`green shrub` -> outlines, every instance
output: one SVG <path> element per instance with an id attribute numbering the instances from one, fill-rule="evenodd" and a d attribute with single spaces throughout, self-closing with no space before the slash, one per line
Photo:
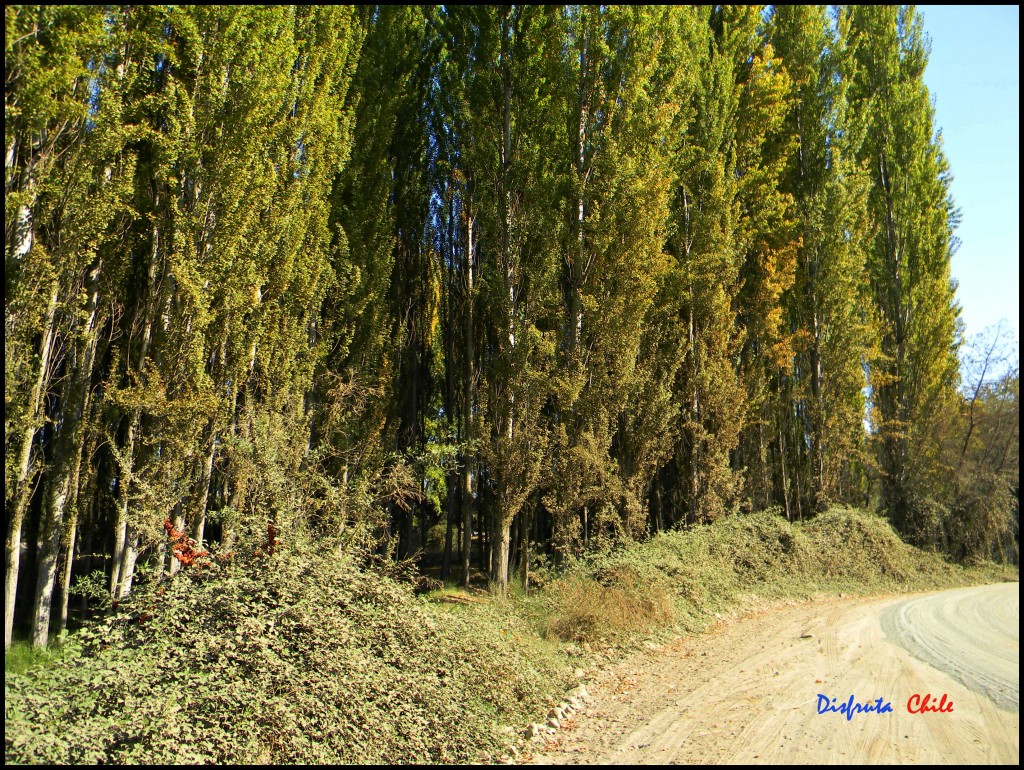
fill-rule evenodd
<path id="1" fill-rule="evenodd" d="M 78 633 L 65 648 L 66 665 L 5 677 L 5 760 L 20 763 L 122 763 L 317 763 L 474 762 L 488 759 L 501 748 L 500 722 L 519 722 L 543 707 L 565 677 L 555 658 L 529 655 L 531 648 L 514 640 L 530 633 L 525 622 L 495 606 L 487 623 L 457 607 L 439 607 L 412 595 L 411 587 L 359 567 L 350 559 L 330 559 L 309 552 L 276 553 L 275 557 L 204 570 L 189 569 L 122 605 L 108 621 Z"/>

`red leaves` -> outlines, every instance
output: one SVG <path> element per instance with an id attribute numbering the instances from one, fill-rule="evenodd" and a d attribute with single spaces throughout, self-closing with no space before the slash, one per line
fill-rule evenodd
<path id="1" fill-rule="evenodd" d="M 172 554 L 180 562 L 183 567 L 191 566 L 201 557 L 209 555 L 207 550 L 198 550 L 199 543 L 187 536 L 184 530 L 176 530 L 169 519 L 165 519 L 163 526 L 167 535 Z M 155 606 L 146 611 L 141 611 L 136 620 L 141 626 L 154 618 Z M 166 594 L 166 586 L 162 586 L 157 589 L 156 594 L 161 597 Z M 206 566 L 206 563 L 199 563 L 199 567 Z M 118 605 L 114 601 L 114 606 Z"/>
<path id="2" fill-rule="evenodd" d="M 197 550 L 198 543 L 192 539 L 187 537 L 184 531 L 175 530 L 169 519 L 165 519 L 164 528 L 171 544 L 171 551 L 175 558 L 184 566 L 190 566 L 200 557 L 208 555 L 208 550 Z"/>
<path id="3" fill-rule="evenodd" d="M 185 537 L 184 531 L 179 531 L 174 529 L 170 519 L 165 519 L 163 526 L 168 535 L 169 539 L 173 542 L 181 539 Z"/>
<path id="4" fill-rule="evenodd" d="M 267 540 L 262 549 L 256 549 L 253 556 L 261 557 L 265 555 L 269 557 L 273 555 L 280 542 L 277 537 L 277 530 L 275 524 L 271 522 L 268 525 L 268 533 Z"/>
<path id="5" fill-rule="evenodd" d="M 268 523 L 268 538 L 266 548 L 268 555 L 273 555 L 278 544 L 276 526 L 272 523 Z"/>
<path id="6" fill-rule="evenodd" d="M 207 550 L 198 550 L 200 544 L 187 536 L 184 530 L 176 530 L 169 519 L 165 519 L 163 525 L 168 538 L 173 556 L 184 566 L 191 566 L 201 557 L 210 555 Z M 270 522 L 267 527 L 267 539 L 262 548 L 255 551 L 253 556 L 272 556 L 280 544 L 275 523 Z M 235 556 L 235 552 L 217 554 L 213 558 L 222 563 L 229 561 Z"/>

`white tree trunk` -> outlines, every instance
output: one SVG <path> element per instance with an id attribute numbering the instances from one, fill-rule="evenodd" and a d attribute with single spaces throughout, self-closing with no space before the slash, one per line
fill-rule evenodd
<path id="1" fill-rule="evenodd" d="M 12 642 L 14 615 L 20 564 L 22 526 L 31 496 L 30 472 L 31 468 L 32 448 L 40 415 L 43 395 L 48 386 L 51 372 L 51 357 L 53 349 L 55 316 L 59 289 L 55 283 L 49 299 L 40 347 L 40 360 L 38 372 L 29 397 L 29 407 L 18 460 L 18 468 L 13 497 L 14 503 L 5 545 L 6 568 L 5 573 L 5 650 L 10 648 Z"/>

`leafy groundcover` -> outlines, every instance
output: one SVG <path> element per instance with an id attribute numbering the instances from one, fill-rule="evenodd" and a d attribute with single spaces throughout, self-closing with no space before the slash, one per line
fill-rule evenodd
<path id="1" fill-rule="evenodd" d="M 8 763 L 194 763 L 198 762 L 303 763 L 468 762 L 492 759 L 510 739 L 500 728 L 540 709 L 566 678 L 552 656 L 532 655 L 530 646 L 515 642 L 531 635 L 514 613 L 493 613 L 489 623 L 475 622 L 463 608 L 434 604 L 414 595 L 410 587 L 343 558 L 280 552 L 269 558 L 183 571 L 170 580 L 140 591 L 105 621 L 72 635 L 58 664 L 5 678 L 5 753 Z"/>

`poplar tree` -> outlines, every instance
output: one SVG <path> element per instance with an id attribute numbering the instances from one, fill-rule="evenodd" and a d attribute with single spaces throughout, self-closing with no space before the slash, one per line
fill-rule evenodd
<path id="1" fill-rule="evenodd" d="M 738 367 L 748 403 L 745 423 L 732 466 L 745 472 L 745 494 L 758 508 L 780 502 L 789 517 L 793 494 L 781 414 L 789 407 L 781 384 L 792 368 L 792 331 L 784 322 L 781 295 L 792 285 L 798 244 L 792 195 L 781 188 L 781 177 L 794 148 L 793 136 L 783 122 L 790 102 L 791 80 L 773 46 L 762 39 L 763 9 L 725 7 L 712 20 L 713 27 L 721 27 L 723 39 L 722 55 L 732 55 L 738 103 L 734 115 L 735 174 L 738 178 L 736 201 L 740 211 L 734 244 L 742 256 L 734 305 L 743 335 Z"/>
<path id="2" fill-rule="evenodd" d="M 25 52 L 8 51 L 8 206 L 21 226 L 8 228 L 7 281 L 26 302 L 25 313 L 8 303 L 5 321 L 13 339 L 42 352 L 40 366 L 18 363 L 12 379 L 33 381 L 26 414 L 9 413 L 25 427 L 7 431 L 28 443 L 6 444 L 20 471 L 8 486 L 8 642 L 14 618 L 21 523 L 29 503 L 33 457 L 48 460 L 40 494 L 32 635 L 37 646 L 46 643 L 60 558 L 65 605 L 81 507 L 90 509 L 101 542 L 113 539 L 108 581 L 114 600 L 129 593 L 138 557 L 159 558 L 163 519 L 187 520 L 194 535 L 202 541 L 218 451 L 235 432 L 239 409 L 264 432 L 262 457 L 271 467 L 253 466 L 264 489 L 250 510 L 297 509 L 295 490 L 282 492 L 282 476 L 297 473 L 308 438 L 304 406 L 316 353 L 309 341 L 328 274 L 327 190 L 347 157 L 350 121 L 346 93 L 361 36 L 350 9 L 125 8 L 78 11 L 50 18 L 26 11 L 8 12 L 9 32 L 25 26 Z M 28 300 L 40 281 L 27 278 L 53 259 L 45 292 L 41 341 L 33 340 Z M 22 92 L 52 104 L 21 126 Z M 112 521 L 92 503 L 104 492 L 113 497 Z M 43 408 L 50 426 L 33 452 Z M 44 61 L 55 42 L 61 63 Z M 31 132 L 58 142 L 48 150 Z M 37 157 L 20 153 L 35 144 Z"/>
<path id="3" fill-rule="evenodd" d="M 464 510 L 463 575 L 466 580 L 474 507 L 479 511 L 481 529 L 491 545 L 486 560 L 491 584 L 502 593 L 509 581 L 512 525 L 517 515 L 526 519 L 525 502 L 538 485 L 547 436 L 541 420 L 554 353 L 553 324 L 558 222 L 550 149 L 557 135 L 552 113 L 552 62 L 557 61 L 556 10 L 518 7 L 503 9 L 453 9 L 443 20 L 453 39 L 452 60 L 442 70 L 438 117 L 440 169 L 438 199 L 446 202 L 436 218 L 441 224 L 445 272 L 459 277 L 448 281 L 449 312 L 460 306 L 464 323 L 449 321 L 448 328 L 461 330 L 462 354 L 456 357 L 454 345 L 447 348 L 446 365 L 452 383 L 462 378 L 463 481 L 460 492 Z M 521 521 L 519 551 L 523 559 L 526 527 Z M 461 358 L 463 377 L 454 376 Z M 476 476 L 475 493 L 469 476 Z"/>
<path id="4" fill-rule="evenodd" d="M 803 515 L 819 511 L 836 502 L 854 503 L 863 498 L 861 478 L 865 449 L 864 414 L 864 364 L 872 358 L 873 333 L 870 314 L 863 312 L 868 297 L 864 261 L 868 237 L 867 202 L 868 176 L 855 159 L 864 132 L 856 132 L 847 97 L 849 51 L 846 36 L 833 27 L 833 20 L 824 7 L 776 6 L 768 26 L 768 38 L 793 82 L 795 93 L 786 116 L 785 133 L 796 142 L 781 180 L 782 189 L 794 197 L 799 219 L 798 229 L 800 238 L 793 286 L 784 295 L 785 320 L 792 335 L 793 357 L 791 370 L 781 376 L 781 401 L 776 406 L 781 434 L 787 444 L 786 461 L 799 494 L 785 496 Z"/>
<path id="5" fill-rule="evenodd" d="M 43 489 L 34 580 L 33 640 L 38 646 L 46 642 L 60 544 L 66 528 L 65 507 L 76 498 L 91 380 L 104 312 L 98 304 L 106 251 L 127 194 L 117 156 L 125 137 L 115 99 L 100 98 L 100 81 L 107 51 L 103 9 L 10 8 L 6 9 L 5 314 L 5 505 L 7 516 L 5 608 L 5 647 L 11 643 L 21 559 L 22 529 L 34 489 Z M 40 480 L 37 475 L 45 461 L 47 474 Z"/>
<path id="6" fill-rule="evenodd" d="M 920 16 L 911 6 L 892 7 L 856 7 L 843 10 L 849 21 L 848 33 L 854 56 L 849 97 L 859 120 L 864 122 L 865 138 L 858 156 L 872 174 L 868 208 L 876 234 L 868 250 L 867 263 L 873 300 L 880 329 L 880 356 L 871 371 L 872 419 L 881 474 L 881 504 L 899 533 L 914 543 L 933 542 L 937 511 L 928 491 L 937 471 L 935 442 L 930 439 L 935 422 L 952 406 L 956 388 L 959 327 L 954 283 L 950 276 L 950 260 L 957 244 L 952 232 L 960 219 L 949 192 L 951 176 L 934 123 L 934 112 L 923 76 L 929 51 Z"/>
<path id="7" fill-rule="evenodd" d="M 489 580 L 497 592 L 504 593 L 509 582 L 512 525 L 515 517 L 527 518 L 526 501 L 539 486 L 548 438 L 541 412 L 550 391 L 550 373 L 554 363 L 557 302 L 557 205 L 550 147 L 558 139 L 554 121 L 551 65 L 559 46 L 556 10 L 517 6 L 497 11 L 482 23 L 487 24 L 488 60 L 493 79 L 480 85 L 487 97 L 476 112 L 489 130 L 489 136 L 480 136 L 486 155 L 481 159 L 483 188 L 480 245 L 480 304 L 483 329 L 484 395 L 480 459 L 487 470 L 488 500 L 493 509 L 490 537 Z"/>
<path id="8" fill-rule="evenodd" d="M 594 8 L 573 6 L 565 10 L 564 84 L 560 88 L 567 141 L 562 145 L 566 224 L 561 281 L 564 303 L 561 376 L 556 384 L 555 486 L 544 498 L 556 521 L 555 547 L 567 551 L 589 543 L 591 535 L 620 538 L 641 532 L 646 522 L 641 506 L 626 485 L 611 447 L 631 394 L 643 391 L 651 369 L 637 368 L 644 323 L 671 263 L 664 249 L 668 225 L 677 121 L 690 63 L 680 38 L 686 37 L 689 11 L 652 8 Z"/>
<path id="9" fill-rule="evenodd" d="M 477 458 L 479 426 L 478 401 L 480 368 L 479 351 L 479 261 L 480 221 L 483 202 L 482 177 L 489 159 L 480 137 L 498 138 L 498 130 L 481 114 L 488 95 L 483 90 L 491 74 L 476 63 L 490 61 L 496 34 L 487 21 L 488 9 L 476 7 L 446 7 L 438 20 L 440 43 L 432 103 L 434 112 L 432 130 L 437 145 L 433 165 L 435 195 L 439 204 L 437 228 L 450 342 L 445 351 L 446 380 L 450 381 L 448 402 L 458 425 L 457 437 L 462 450 L 459 457 L 458 500 L 461 514 L 460 581 L 467 588 L 470 583 L 471 558 L 479 476 Z"/>
<path id="10" fill-rule="evenodd" d="M 317 407 L 329 413 L 313 417 L 320 425 L 315 443 L 334 457 L 324 468 L 341 484 L 343 501 L 372 486 L 384 466 L 402 470 L 422 451 L 426 438 L 424 423 L 434 387 L 431 369 L 433 351 L 432 326 L 437 303 L 436 279 L 426 232 L 429 207 L 427 141 L 427 95 L 433 65 L 428 28 L 432 14 L 415 7 L 383 7 L 363 8 L 360 13 L 367 31 L 353 85 L 351 101 L 356 108 L 351 161 L 332 192 L 338 247 L 335 266 L 337 277 L 320 315 L 331 348 L 322 371 L 327 378 L 316 386 Z M 384 528 L 398 558 L 413 555 L 413 508 L 392 503 Z M 353 509 L 344 516 L 366 515 Z"/>
<path id="11" fill-rule="evenodd" d="M 625 408 L 619 413 L 612 449 L 623 488 L 619 503 L 634 533 L 640 529 L 642 520 L 650 513 L 652 527 L 656 530 L 665 526 L 658 501 L 660 486 L 654 483 L 656 474 L 671 459 L 678 436 L 679 407 L 674 398 L 674 388 L 686 351 L 686 334 L 679 315 L 680 300 L 678 276 L 679 264 L 667 246 L 673 224 L 670 210 L 661 240 L 667 269 L 654 276 L 658 292 L 644 318 L 634 374 L 621 382 L 627 391 Z M 658 62 L 657 89 L 673 102 L 671 123 L 663 127 L 669 155 L 669 167 L 662 172 L 670 178 L 670 201 L 677 184 L 678 167 L 676 162 L 696 114 L 694 95 L 700 76 L 700 69 L 707 52 L 707 26 L 700 10 L 692 8 L 676 8 L 664 16 L 660 23 L 664 28 Z"/>
<path id="12" fill-rule="evenodd" d="M 676 260 L 674 296 L 679 300 L 678 312 L 685 336 L 685 356 L 675 384 L 675 401 L 680 405 L 679 436 L 673 460 L 659 475 L 659 516 L 668 523 L 709 521 L 735 509 L 743 480 L 742 471 L 732 469 L 730 454 L 735 451 L 747 417 L 748 399 L 737 364 L 743 348 L 744 330 L 737 322 L 737 300 L 745 250 L 741 198 L 746 166 L 756 171 L 757 134 L 764 128 L 748 126 L 754 140 L 744 145 L 739 113 L 748 74 L 755 72 L 759 60 L 752 62 L 759 12 L 755 9 L 724 7 L 702 11 L 708 52 L 693 97 L 695 116 L 677 157 L 679 180 L 674 192 L 672 216 L 673 228 L 668 247 Z"/>
<path id="13" fill-rule="evenodd" d="M 923 74 L 929 46 L 913 8 L 564 6 L 314 7 L 149 6 L 53 8 L 13 6 L 5 10 L 5 645 L 22 625 L 38 646 L 67 625 L 74 578 L 96 569 L 111 603 L 129 594 L 141 571 L 159 581 L 179 569 L 166 530 L 224 548 L 305 534 L 405 566 L 444 529 L 443 578 L 484 573 L 495 592 L 505 592 L 517 565 L 525 586 L 535 547 L 557 557 L 754 507 L 780 506 L 791 519 L 869 498 L 877 471 L 881 506 L 904 538 L 971 559 L 1008 547 L 1016 473 L 1017 378 L 969 368 L 970 392 L 957 394 L 958 312 L 949 268 L 958 216 Z"/>

